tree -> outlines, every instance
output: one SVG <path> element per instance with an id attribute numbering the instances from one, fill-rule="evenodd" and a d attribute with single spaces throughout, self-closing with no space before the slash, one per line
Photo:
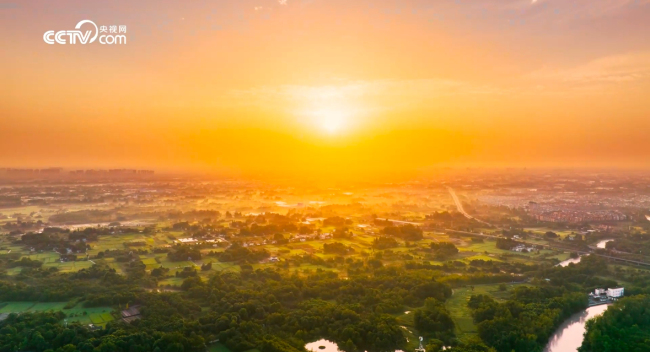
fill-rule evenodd
<path id="1" fill-rule="evenodd" d="M 434 253 L 434 256 L 438 259 L 446 259 L 455 255 L 459 252 L 458 248 L 452 243 L 448 242 L 431 242 L 430 247 Z"/>
<path id="2" fill-rule="evenodd" d="M 343 244 L 344 243 L 335 242 L 330 244 L 324 242 L 323 247 L 324 253 L 329 254 L 335 254 L 346 255 L 354 252 L 354 249 Z"/>
<path id="3" fill-rule="evenodd" d="M 551 231 L 549 231 L 545 233 L 545 237 L 550 239 L 554 239 L 560 237 L 557 234 Z"/>
<path id="4" fill-rule="evenodd" d="M 426 298 L 424 309 L 416 309 L 414 312 L 414 326 L 420 333 L 426 336 L 436 337 L 442 340 L 447 340 L 453 335 L 454 323 L 449 313 L 444 306 L 438 301 L 432 298 Z"/>
<path id="5" fill-rule="evenodd" d="M 647 351 L 650 341 L 650 321 L 647 316 L 650 316 L 650 296 L 646 295 L 638 295 L 640 296 L 627 297 L 620 300 L 607 309 L 601 316 L 588 321 L 586 327 L 585 338 L 582 345 L 579 349 L 580 352 L 597 352 L 632 351 Z"/>
<path id="6" fill-rule="evenodd" d="M 398 246 L 398 242 L 393 238 L 391 237 L 381 236 L 381 237 L 374 238 L 372 247 L 376 249 L 384 249 L 393 248 Z"/>
<path id="7" fill-rule="evenodd" d="M 202 264 L 201 269 L 201 271 L 210 271 L 212 268 L 212 262 L 209 262 L 205 264 Z"/>

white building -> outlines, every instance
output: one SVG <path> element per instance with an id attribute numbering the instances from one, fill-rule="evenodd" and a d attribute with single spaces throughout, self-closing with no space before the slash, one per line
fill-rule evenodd
<path id="1" fill-rule="evenodd" d="M 511 248 L 511 251 L 528 253 L 529 252 L 533 252 L 535 249 L 535 247 L 527 247 L 526 245 L 522 244 L 518 245 L 518 246 Z"/>
<path id="2" fill-rule="evenodd" d="M 597 288 L 596 290 L 595 288 L 594 295 L 597 296 L 604 295 L 606 292 L 606 290 L 601 288 Z"/>
<path id="3" fill-rule="evenodd" d="M 618 287 L 620 288 L 608 288 L 607 291 L 607 296 L 610 298 L 618 298 L 624 296 L 624 288 L 622 287 Z"/>

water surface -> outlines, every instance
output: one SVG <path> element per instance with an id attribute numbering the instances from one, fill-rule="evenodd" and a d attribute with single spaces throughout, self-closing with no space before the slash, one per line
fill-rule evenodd
<path id="1" fill-rule="evenodd" d="M 341 352 L 338 348 L 337 344 L 328 340 L 322 339 L 317 341 L 305 344 L 305 348 L 307 351 L 318 352 Z M 323 348 L 321 350 L 321 347 L 325 347 Z"/>
<path id="2" fill-rule="evenodd" d="M 608 242 L 613 241 L 612 239 L 605 239 L 607 240 L 603 240 L 597 243 L 596 247 L 599 248 L 605 249 Z"/>
<path id="3" fill-rule="evenodd" d="M 338 345 L 334 342 L 324 339 L 320 339 L 320 340 L 313 342 L 305 344 L 305 350 L 313 352 L 343 352 L 338 349 Z M 405 352 L 402 350 L 395 350 L 395 352 Z M 446 350 L 446 347 L 443 347 L 443 350 Z M 408 338 L 407 341 L 408 343 Z"/>
<path id="4" fill-rule="evenodd" d="M 576 264 L 580 262 L 581 258 L 582 257 L 577 257 L 579 258 L 570 258 L 561 262 L 558 264 L 556 265 L 559 266 L 565 267 L 567 266 L 571 263 L 572 263 Z"/>
<path id="5" fill-rule="evenodd" d="M 549 340 L 544 352 L 576 352 L 583 342 L 585 330 L 585 325 L 588 320 L 600 315 L 608 308 L 608 305 L 601 305 L 590 307 L 583 311 L 573 315 L 559 326 L 559 327 Z"/>

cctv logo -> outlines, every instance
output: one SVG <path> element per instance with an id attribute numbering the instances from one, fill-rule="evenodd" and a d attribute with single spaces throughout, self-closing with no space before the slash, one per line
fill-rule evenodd
<path id="1" fill-rule="evenodd" d="M 52 30 L 45 32 L 42 39 L 48 44 L 75 44 L 78 42 L 81 44 L 87 44 L 95 42 L 99 35 L 99 44 L 127 44 L 126 35 L 120 34 L 108 34 L 107 30 L 107 26 L 101 26 L 100 28 L 93 22 L 89 20 L 82 20 L 75 26 L 75 30 L 64 30 L 56 32 Z M 89 24 L 93 27 L 85 26 L 91 30 L 88 30 L 82 33 L 81 27 L 85 24 Z M 117 26 L 110 26 L 110 33 L 117 33 Z M 119 26 L 119 33 L 126 33 L 126 26 Z M 106 33 L 100 36 L 101 33 Z"/>

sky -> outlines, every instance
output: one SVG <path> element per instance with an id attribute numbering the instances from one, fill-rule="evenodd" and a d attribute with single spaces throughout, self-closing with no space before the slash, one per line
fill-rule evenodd
<path id="1" fill-rule="evenodd" d="M 424 1 L 350 0 L 48 1 L 0 1 L 0 167 L 118 168 L 129 167 L 255 175 L 313 175 L 342 177 L 415 174 L 441 167 L 590 167 L 648 168 L 650 161 L 650 0 L 428 0 Z M 87 18 L 99 26 L 126 26 L 126 45 L 78 44 L 46 44 L 42 36 L 48 31 L 73 30 L 77 23 Z"/>

